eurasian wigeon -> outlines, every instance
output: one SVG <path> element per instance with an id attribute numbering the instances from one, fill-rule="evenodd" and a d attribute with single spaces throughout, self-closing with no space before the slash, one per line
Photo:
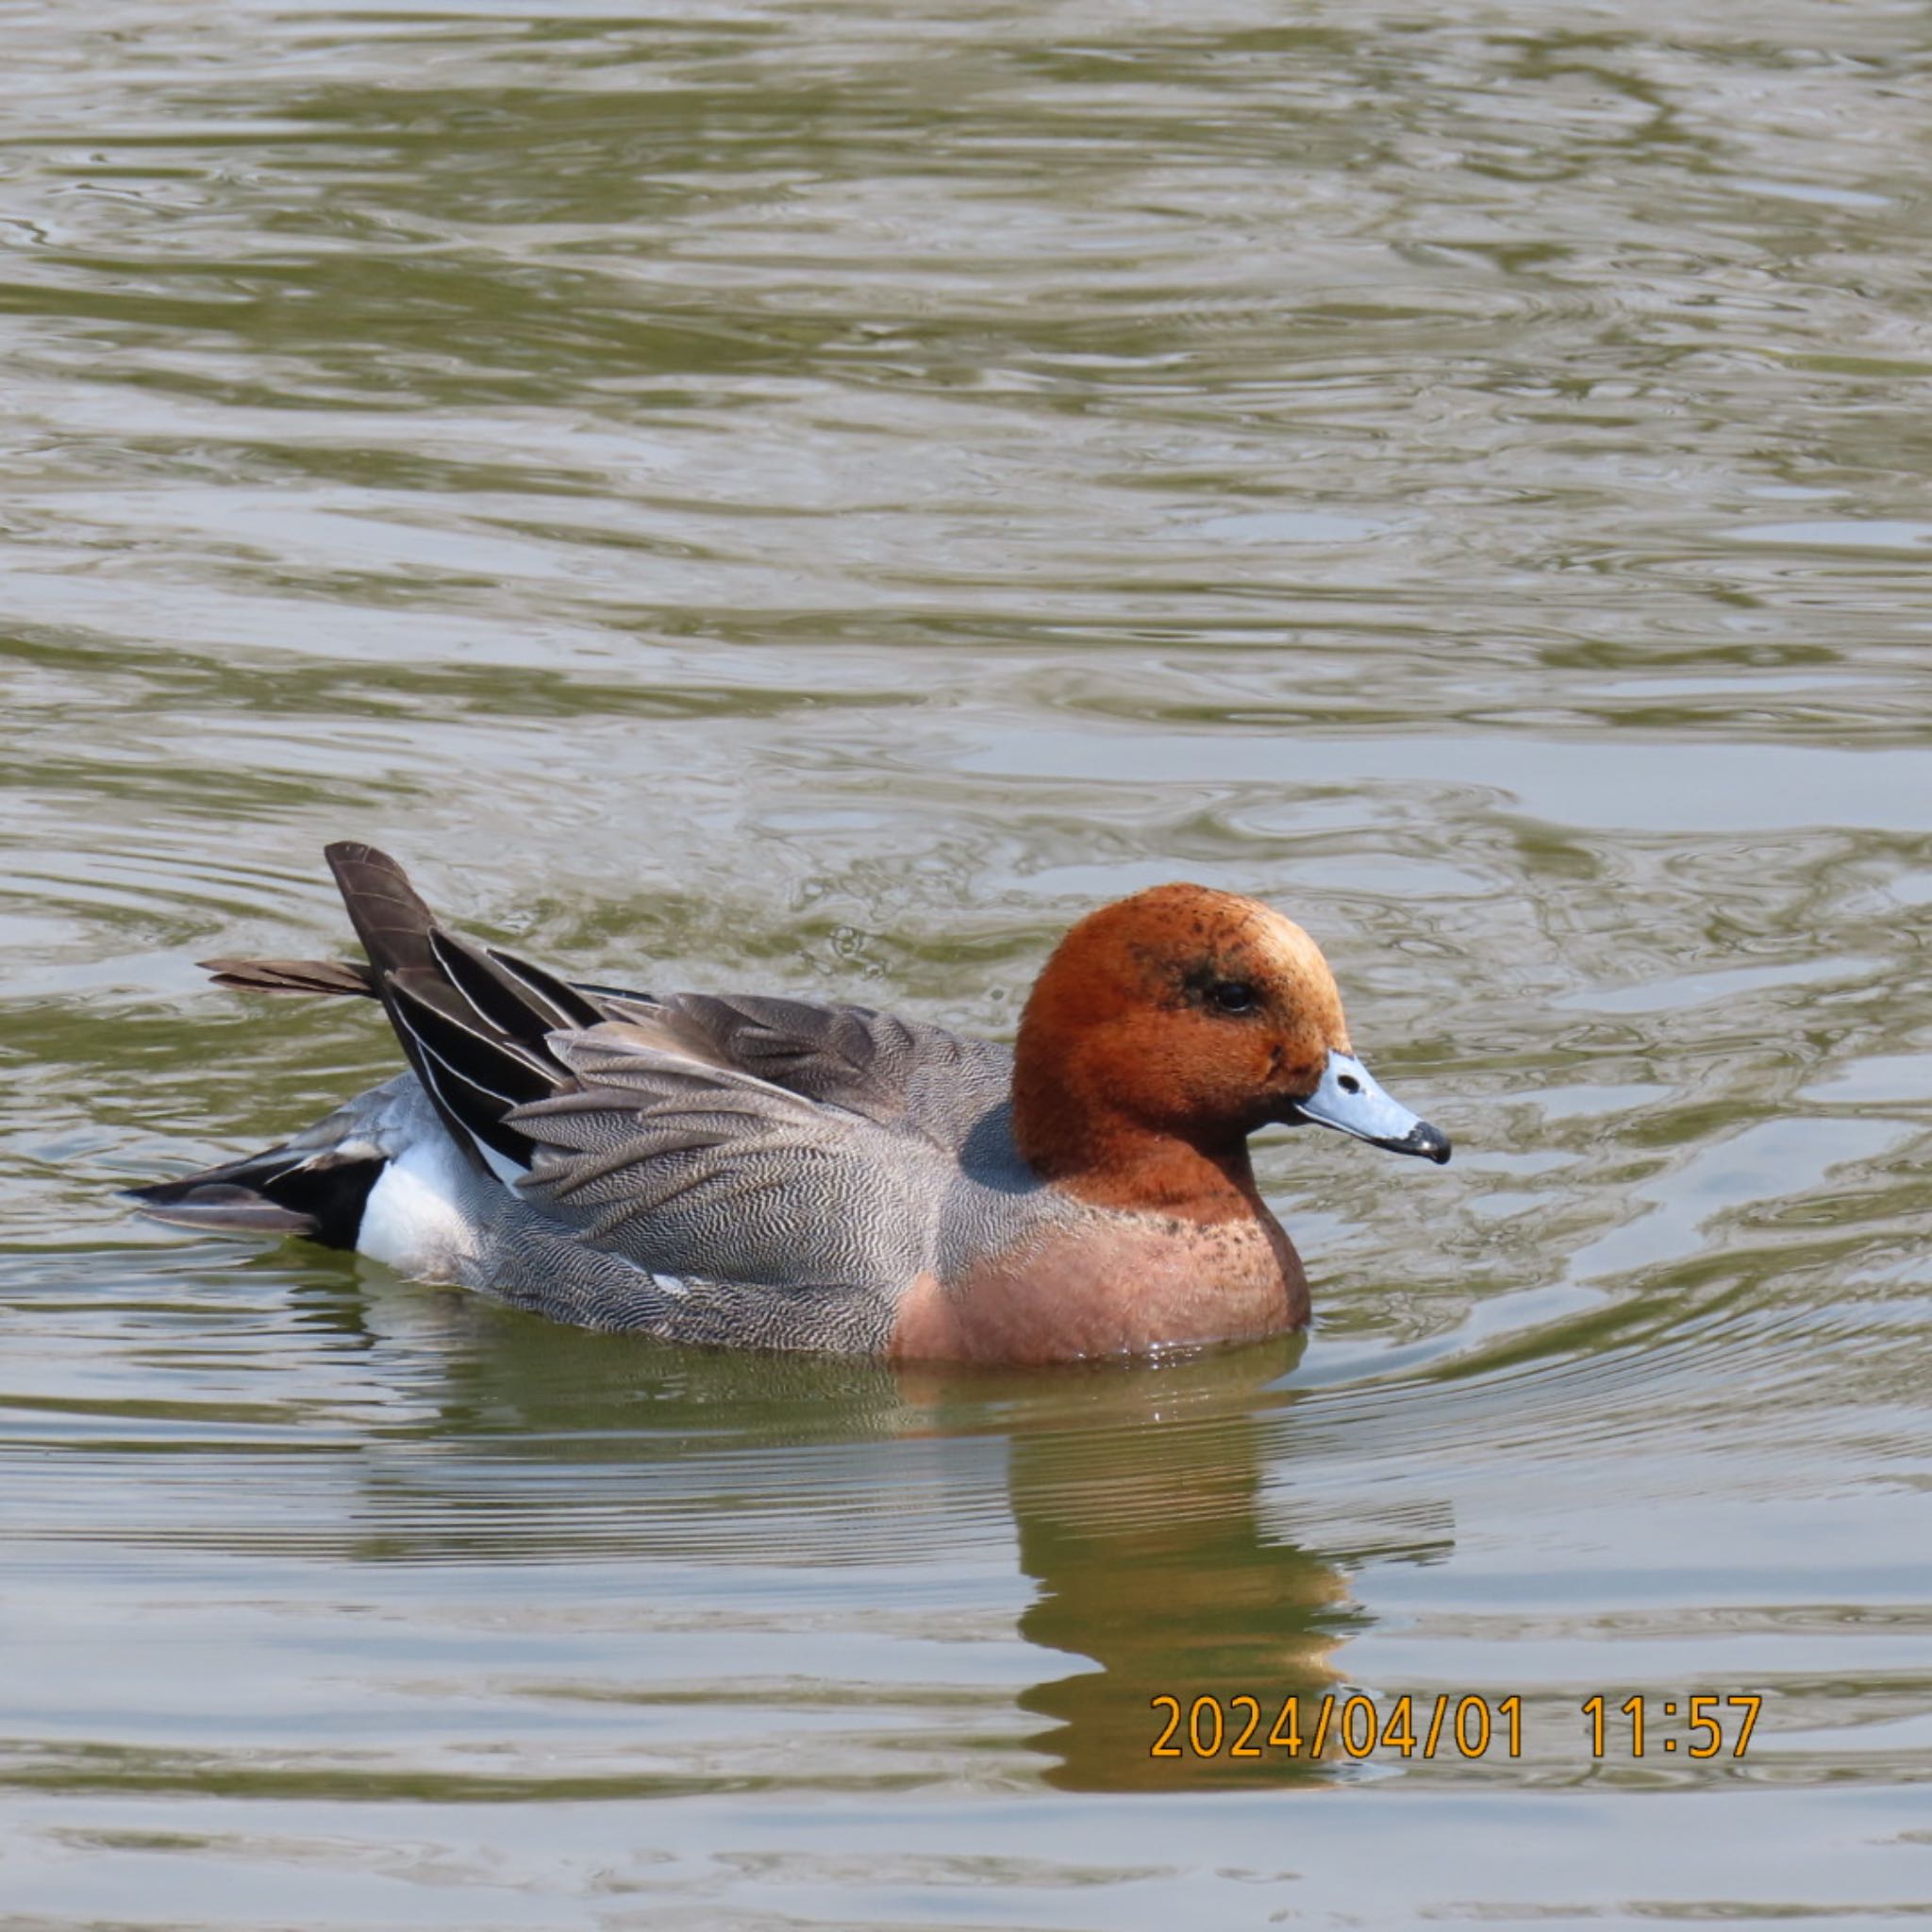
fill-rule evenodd
<path id="1" fill-rule="evenodd" d="M 1246 1140 L 1263 1124 L 1317 1122 L 1394 1151 L 1447 1161 L 1448 1139 L 1387 1095 L 1352 1052 L 1339 994 L 1321 951 L 1302 929 L 1260 902 L 1192 884 L 1157 886 L 1091 913 L 1067 933 L 1038 977 L 1011 1049 L 867 1008 L 754 995 L 654 994 L 564 981 L 538 965 L 441 928 L 392 859 L 361 843 L 326 852 L 369 962 L 207 961 L 222 984 L 260 990 L 374 995 L 385 1008 L 410 1068 L 265 1153 L 133 1191 L 145 1212 L 190 1227 L 296 1233 L 372 1256 L 418 1279 L 461 1283 L 559 1320 L 690 1342 L 1031 1364 L 1263 1337 L 1305 1323 L 1308 1290 L 1295 1249 L 1257 1191 Z"/>

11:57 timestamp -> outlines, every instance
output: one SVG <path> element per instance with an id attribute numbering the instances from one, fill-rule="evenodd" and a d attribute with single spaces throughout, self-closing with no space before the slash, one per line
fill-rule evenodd
<path id="1" fill-rule="evenodd" d="M 1733 1757 L 1743 1757 L 1764 1699 L 1759 1694 L 1691 1695 L 1682 1704 L 1634 1694 L 1613 1707 L 1604 1693 L 1596 1693 L 1579 1707 L 1591 1723 L 1591 1748 L 1593 1758 L 1621 1755 L 1624 1726 L 1617 1720 L 1627 1720 L 1628 1757 L 1644 1758 L 1647 1746 L 1702 1760 L 1717 1757 L 1730 1739 Z M 1690 1736 L 1653 1735 L 1663 1728 L 1659 1721 L 1647 1737 L 1647 1712 L 1661 1720 L 1682 1720 Z"/>

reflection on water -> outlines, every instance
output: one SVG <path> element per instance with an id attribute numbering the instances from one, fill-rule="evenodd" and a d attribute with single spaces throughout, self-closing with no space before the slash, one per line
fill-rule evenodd
<path id="1" fill-rule="evenodd" d="M 1078 1790 L 1168 1790 L 1319 1779 L 1329 1767 L 1272 1751 L 1261 1765 L 1223 1756 L 1155 1760 L 1156 1695 L 1272 1697 L 1333 1688 L 1328 1653 L 1366 1618 L 1349 1608 L 1344 1574 L 1331 1562 L 1271 1531 L 1261 1516 L 1261 1480 L 1302 1338 L 1137 1368 L 1024 1374 L 791 1360 L 781 1364 L 580 1341 L 562 1349 L 573 1369 L 564 1390 L 548 1346 L 538 1379 L 522 1333 L 508 1346 L 467 1353 L 440 1424 L 445 1443 L 468 1435 L 484 1457 L 565 1465 L 575 1495 L 546 1480 L 545 1531 L 517 1524 L 518 1548 L 569 1563 L 646 1541 L 654 1555 L 750 1557 L 768 1565 L 914 1563 L 977 1538 L 1014 1536 L 1019 1567 L 1038 1591 L 1016 1624 L 1026 1643 L 1061 1656 L 1029 1659 L 1029 1675 L 1070 1662 L 1078 1667 L 1030 1685 L 1017 1702 L 1054 1725 L 1024 1740 L 1054 1784 Z M 487 1548 L 501 1475 L 451 1469 L 437 1464 L 427 1493 L 385 1483 L 368 1498 L 373 1531 L 358 1554 L 460 1558 Z M 868 1443 L 960 1445 L 974 1440 L 998 1452 L 969 1463 L 848 1452 Z M 644 1471 L 620 1532 L 592 1477 L 612 1463 Z M 399 1515 L 412 1525 L 406 1544 L 392 1528 Z"/>
<path id="2" fill-rule="evenodd" d="M 1332 1767 L 1274 1750 L 1260 1764 L 1218 1754 L 1156 1761 L 1158 1694 L 1271 1697 L 1270 1720 L 1286 1695 L 1333 1688 L 1327 1657 L 1366 1618 L 1350 1608 L 1343 1573 L 1262 1519 L 1264 1463 L 1283 1454 L 1284 1383 L 1305 1347 L 1301 1337 L 1140 1366 L 1068 1374 L 876 1364 L 662 1349 L 618 1339 L 552 1333 L 526 1323 L 447 1306 L 447 1386 L 438 1393 L 434 1438 L 440 1454 L 401 1469 L 366 1467 L 346 1548 L 358 1561 L 459 1562 L 486 1557 L 512 1537 L 521 1560 L 575 1564 L 638 1558 L 755 1563 L 776 1571 L 919 1563 L 987 1540 L 1016 1539 L 1019 1568 L 1038 1591 L 1017 1621 L 1019 1636 L 1047 1653 L 1070 1653 L 1080 1668 L 1028 1687 L 1019 1707 L 1055 1722 L 1024 1745 L 1045 1756 L 1049 1781 L 1075 1790 L 1175 1790 L 1321 1778 Z M 1029 1659 L 1028 1676 L 1070 1659 Z M 686 1695 L 732 1695 L 724 1682 Z"/>
<path id="3" fill-rule="evenodd" d="M 1178 1757 L 1151 1756 L 1169 1715 L 1154 1700 L 1174 1696 L 1187 1712 L 1204 1696 L 1226 1712 L 1246 1697 L 1264 1714 L 1246 1750 L 1258 1751 L 1287 1697 L 1332 1690 L 1338 1678 L 1329 1655 L 1364 1618 L 1350 1614 L 1346 1578 L 1331 1560 L 1267 1532 L 1259 1510 L 1263 1468 L 1272 1435 L 1254 1401 L 1301 1353 L 1297 1343 L 1241 1350 L 1239 1365 L 1205 1360 L 1148 1375 L 1114 1377 L 1101 1421 L 1014 1437 L 1008 1475 L 1022 1566 L 1041 1591 L 1018 1625 L 1029 1642 L 1091 1660 L 1091 1667 L 1029 1688 L 1019 1702 L 1058 1726 L 1029 1741 L 1057 1758 L 1049 1780 L 1068 1790 L 1154 1790 L 1304 1781 L 1323 1775 L 1323 1766 L 1278 1749 L 1237 1759 L 1233 1734 L 1217 1748 L 1204 1719 L 1205 1757 L 1183 1730 Z"/>
<path id="4" fill-rule="evenodd" d="M 0 816 L 0 1910 L 41 1925 L 1099 1924 L 1810 1915 L 1847 1924 L 1924 1913 L 1932 1635 L 1926 1374 L 1932 1011 L 1920 944 L 1932 879 L 1926 691 L 1923 20 L 1897 6 L 1310 7 L 712 7 L 650 17 L 611 5 L 152 8 L 10 8 L 0 216 L 7 812 Z M 192 966 L 208 952 L 341 947 L 320 845 L 351 835 L 395 849 L 455 920 L 595 974 L 858 998 L 1001 1036 L 1053 937 L 1097 900 L 1179 874 L 1272 897 L 1324 941 L 1367 1061 L 1457 1139 L 1456 1164 L 1421 1174 L 1328 1137 L 1265 1137 L 1257 1169 L 1309 1259 L 1318 1320 L 1307 1343 L 1107 1373 L 975 1377 L 691 1357 L 564 1332 L 296 1248 L 221 1247 L 127 1224 L 111 1187 L 260 1144 L 389 1067 L 376 1015 L 222 996 Z M 1156 1696 L 1523 1696 L 1522 1755 L 1155 1760 Z M 1589 1756 L 1581 1703 L 1761 1691 L 1747 1758 Z"/>

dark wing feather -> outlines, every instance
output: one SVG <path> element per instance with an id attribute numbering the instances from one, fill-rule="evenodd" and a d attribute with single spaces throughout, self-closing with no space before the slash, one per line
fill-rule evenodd
<path id="1" fill-rule="evenodd" d="M 512 1035 L 525 1036 L 533 1025 L 541 1024 L 545 1030 L 593 1025 L 603 1017 L 598 1008 L 569 986 L 540 968 L 505 952 L 478 945 L 438 926 L 430 932 L 431 950 L 443 976 L 464 996 L 481 1019 Z"/>
<path id="2" fill-rule="evenodd" d="M 441 929 L 394 860 L 366 845 L 342 842 L 326 848 L 351 920 L 369 956 L 375 984 L 405 1055 L 456 1141 L 481 1168 L 490 1169 L 487 1148 L 522 1166 L 531 1158 L 531 1143 L 508 1120 L 514 1108 L 568 1088 L 574 1081 L 545 1044 L 568 1012 L 547 987 L 520 991 L 518 977 L 503 963 L 510 956 L 487 954 Z M 552 981 L 583 1013 L 595 1015 L 587 1002 Z"/>
<path id="3" fill-rule="evenodd" d="M 429 936 L 436 924 L 433 913 L 412 888 L 400 865 L 376 849 L 356 841 L 338 841 L 325 850 L 353 925 L 379 983 L 387 974 L 407 969 L 433 970 L 436 962 Z"/>
<path id="4" fill-rule="evenodd" d="M 520 986 L 532 1002 L 542 1001 L 563 1016 L 561 1024 L 579 1026 L 594 1025 L 607 1016 L 594 996 L 608 990 L 592 987 L 578 988 L 552 974 L 535 962 L 497 948 L 483 948 L 490 961 L 510 980 Z"/>

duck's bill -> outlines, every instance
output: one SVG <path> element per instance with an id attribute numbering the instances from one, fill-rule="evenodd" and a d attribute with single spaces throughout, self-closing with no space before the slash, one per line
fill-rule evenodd
<path id="1" fill-rule="evenodd" d="M 1451 1159 L 1451 1144 L 1448 1137 L 1388 1095 L 1357 1058 L 1331 1050 L 1320 1085 L 1313 1094 L 1294 1104 L 1290 1120 L 1309 1122 L 1337 1129 L 1391 1151 L 1420 1156 L 1441 1164 Z"/>

